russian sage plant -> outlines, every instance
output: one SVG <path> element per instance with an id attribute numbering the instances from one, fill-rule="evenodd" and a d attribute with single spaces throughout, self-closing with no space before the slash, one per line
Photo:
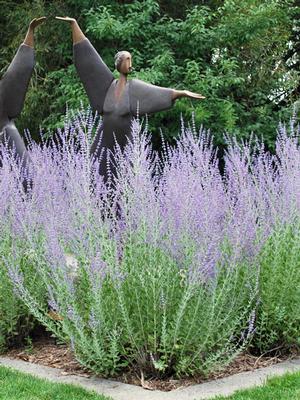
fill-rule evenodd
<path id="1" fill-rule="evenodd" d="M 151 147 L 149 135 L 142 130 L 138 121 L 133 121 L 131 139 L 123 151 L 116 145 L 113 170 L 117 173 L 104 182 L 98 171 L 99 161 L 90 158 L 91 133 L 100 128 L 90 113 L 81 112 L 53 139 L 41 145 L 31 144 L 31 164 L 27 173 L 31 181 L 30 189 L 20 197 L 20 173 L 11 174 L 9 169 L 4 169 L 2 178 L 11 181 L 8 192 L 12 198 L 10 212 L 4 218 L 11 240 L 12 251 L 2 257 L 16 293 L 34 316 L 57 336 L 69 342 L 78 360 L 89 369 L 104 375 L 112 375 L 129 368 L 154 376 L 206 374 L 223 366 L 247 345 L 260 319 L 257 313 L 267 291 L 260 282 L 265 270 L 263 261 L 273 233 L 279 223 L 290 224 L 299 211 L 298 196 L 286 179 L 300 180 L 291 165 L 299 155 L 299 146 L 283 130 L 278 140 L 277 156 L 270 156 L 261 145 L 239 144 L 232 138 L 225 159 L 225 172 L 223 176 L 219 172 L 217 152 L 213 149 L 211 137 L 202 130 L 198 133 L 183 127 L 176 147 L 164 145 L 163 160 Z M 27 271 L 34 271 L 35 285 L 26 278 Z M 54 320 L 49 313 L 49 307 L 59 317 Z"/>
<path id="2" fill-rule="evenodd" d="M 284 349 L 291 347 L 300 347 L 300 318 L 299 314 L 300 302 L 300 224 L 298 219 L 294 223 L 284 224 L 279 226 L 274 230 L 264 246 L 260 256 L 261 273 L 260 274 L 260 300 L 258 309 L 256 326 L 257 334 L 255 337 L 253 345 L 257 347 L 261 353 Z"/>
<path id="3" fill-rule="evenodd" d="M 10 269 L 6 268 L 5 261 L 8 255 L 17 254 L 21 258 L 18 266 L 23 275 L 22 275 L 30 288 L 35 282 L 35 269 L 24 268 L 24 262 L 28 248 L 23 240 L 23 246 L 16 249 L 15 245 L 22 242 L 20 235 L 20 225 L 16 219 L 23 212 L 25 205 L 23 198 L 22 171 L 19 163 L 12 157 L 12 153 L 3 148 L 1 152 L 0 187 L 1 198 L 0 207 L 0 352 L 6 350 L 9 345 L 16 345 L 29 334 L 36 324 L 28 309 L 17 295 L 10 274 Z M 40 300 L 37 290 L 36 295 Z"/>

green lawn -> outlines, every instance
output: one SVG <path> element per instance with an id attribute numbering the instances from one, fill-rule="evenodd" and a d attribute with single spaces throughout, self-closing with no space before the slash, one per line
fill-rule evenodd
<path id="1" fill-rule="evenodd" d="M 76 386 L 64 384 L 56 384 L 24 374 L 12 370 L 4 367 L 0 367 L 0 400 L 110 400 L 110 398 L 95 394 L 95 393 L 87 391 Z"/>
<path id="2" fill-rule="evenodd" d="M 229 397 L 218 396 L 212 400 L 300 400 L 300 373 L 296 373 L 294 374 L 289 374 L 282 376 L 284 377 L 273 378 L 267 381 L 266 385 L 252 389 L 240 391 L 233 395 Z"/>
<path id="3" fill-rule="evenodd" d="M 85 390 L 75 386 L 64 384 L 56 384 L 21 373 L 17 372 L 5 367 L 0 367 L 0 400 L 111 400 L 108 398 Z M 300 400 L 300 372 L 298 373 L 285 375 L 284 377 L 270 379 L 265 386 L 249 390 L 241 391 L 229 397 L 218 396 L 212 400 Z"/>

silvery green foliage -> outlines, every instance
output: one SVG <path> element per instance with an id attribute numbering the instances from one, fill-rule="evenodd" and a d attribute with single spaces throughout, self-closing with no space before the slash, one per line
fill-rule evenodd
<path id="1" fill-rule="evenodd" d="M 12 251 L 2 256 L 15 291 L 34 316 L 56 335 L 70 343 L 78 360 L 88 368 L 104 375 L 111 375 L 129 367 L 157 376 L 207 373 L 224 365 L 246 346 L 255 329 L 256 308 L 261 298 L 259 282 L 260 272 L 259 256 L 264 245 L 278 224 L 291 224 L 299 213 L 300 184 L 299 175 L 300 152 L 296 127 L 291 137 L 281 126 L 276 156 L 269 155 L 261 145 L 239 144 L 231 138 L 225 160 L 226 164 L 224 177 L 219 172 L 217 155 L 212 146 L 211 137 L 204 131 L 197 132 L 183 127 L 176 147 L 164 146 L 163 161 L 151 148 L 148 134 L 142 130 L 138 120 L 132 123 L 133 139 L 122 152 L 116 145 L 115 156 L 117 176 L 111 176 L 106 184 L 98 173 L 98 161 L 91 159 L 89 152 L 92 134 L 97 124 L 90 113 L 82 111 L 70 121 L 66 121 L 64 130 L 59 131 L 56 138 L 39 146 L 31 142 L 32 164 L 27 171 L 9 167 L 12 160 L 6 149 L 2 149 L 5 167 L 1 171 L 0 187 L 3 199 L 0 206 L 1 224 L 11 242 Z M 25 194 L 22 189 L 22 176 L 25 172 L 32 188 Z M 27 271 L 34 271 L 35 285 L 26 276 Z M 57 321 L 48 316 L 49 307 L 57 314 Z M 40 297 L 41 290 L 47 300 L 47 305 Z"/>

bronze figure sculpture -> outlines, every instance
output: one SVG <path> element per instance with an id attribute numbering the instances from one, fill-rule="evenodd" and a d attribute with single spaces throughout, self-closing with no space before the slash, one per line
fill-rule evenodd
<path id="1" fill-rule="evenodd" d="M 31 21 L 24 41 L 20 46 L 15 56 L 3 77 L 0 81 L 0 143 L 7 143 L 8 147 L 14 151 L 16 156 L 22 161 L 24 167 L 30 159 L 23 140 L 18 130 L 15 125 L 14 119 L 19 116 L 22 111 L 28 86 L 34 67 L 34 29 L 39 25 L 45 21 L 46 17 L 42 17 L 37 19 L 36 18 Z"/>
<path id="2" fill-rule="evenodd" d="M 56 17 L 56 19 L 71 23 L 72 30 L 74 58 L 74 63 L 78 74 L 83 84 L 92 108 L 103 116 L 103 131 L 98 132 L 91 148 L 91 154 L 100 160 L 100 172 L 106 180 L 107 174 L 107 151 L 111 152 L 115 145 L 115 141 L 123 149 L 131 135 L 131 122 L 133 117 L 149 114 L 168 109 L 172 106 L 175 100 L 182 97 L 188 97 L 202 100 L 204 96 L 185 90 L 179 90 L 160 87 L 149 84 L 137 79 L 128 80 L 127 78 L 132 69 L 132 58 L 130 53 L 126 51 L 118 52 L 115 57 L 115 66 L 120 74 L 119 79 L 115 80 L 112 73 L 102 59 L 90 42 L 83 33 L 75 19 L 67 17 Z M 98 144 L 101 139 L 101 145 Z"/>

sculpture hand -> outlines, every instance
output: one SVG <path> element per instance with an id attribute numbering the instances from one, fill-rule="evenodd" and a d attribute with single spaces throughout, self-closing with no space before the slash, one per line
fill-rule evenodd
<path id="1" fill-rule="evenodd" d="M 60 17 L 56 16 L 55 19 L 65 21 L 71 23 L 75 23 L 77 22 L 76 19 L 72 18 L 65 16 L 67 17 Z"/>
<path id="2" fill-rule="evenodd" d="M 56 16 L 55 19 L 64 21 L 70 23 L 72 28 L 73 43 L 75 44 L 85 39 L 85 36 L 81 30 L 76 20 L 76 19 L 68 17 L 60 17 Z"/>
<path id="3" fill-rule="evenodd" d="M 34 48 L 34 29 L 45 21 L 47 19 L 44 15 L 44 17 L 36 18 L 31 21 L 29 25 L 29 26 L 25 39 L 23 43 L 30 47 Z"/>
<path id="4" fill-rule="evenodd" d="M 47 18 L 44 16 L 45 17 L 35 18 L 31 21 L 29 25 L 29 29 L 33 30 L 38 26 L 44 22 Z"/>
<path id="5" fill-rule="evenodd" d="M 204 96 L 200 94 L 196 93 L 186 90 L 184 91 L 185 97 L 187 97 L 197 99 L 205 99 L 205 96 Z"/>
<path id="6" fill-rule="evenodd" d="M 197 99 L 205 99 L 205 97 L 203 95 L 186 90 L 173 90 L 173 100 L 175 100 L 182 97 L 187 97 Z"/>

